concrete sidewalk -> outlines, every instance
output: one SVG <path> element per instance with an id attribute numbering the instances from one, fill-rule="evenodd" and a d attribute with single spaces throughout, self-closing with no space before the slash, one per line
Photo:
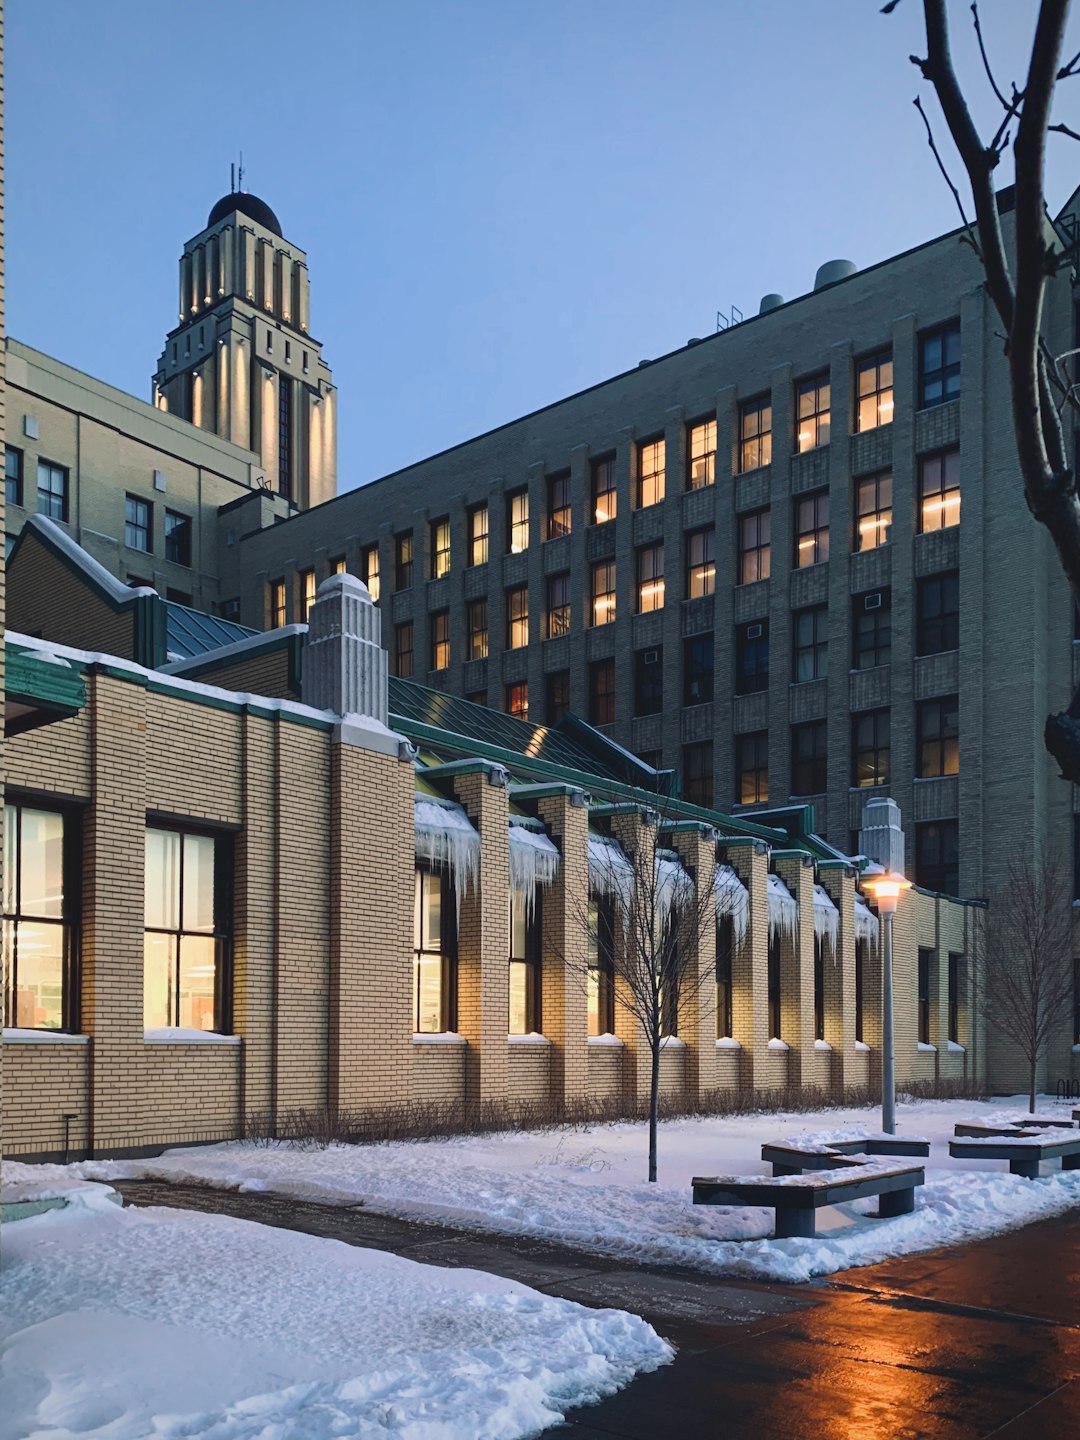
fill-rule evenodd
<path id="1" fill-rule="evenodd" d="M 778 1437 L 782 1440 L 869 1440 L 876 1438 L 963 1440 L 1080 1437 L 1080 1216 L 1060 1218 L 957 1249 L 845 1272 L 830 1282 L 798 1287 L 721 1281 L 692 1271 L 631 1265 L 544 1242 L 391 1219 L 362 1209 L 158 1182 L 118 1183 L 126 1203 L 168 1205 L 223 1213 L 397 1253 L 426 1263 L 473 1267 L 513 1278 L 544 1292 L 596 1306 L 616 1306 L 643 1315 L 679 1348 L 675 1362 L 598 1405 L 574 1412 L 549 1435 L 578 1440 L 662 1440 L 668 1436 Z"/>

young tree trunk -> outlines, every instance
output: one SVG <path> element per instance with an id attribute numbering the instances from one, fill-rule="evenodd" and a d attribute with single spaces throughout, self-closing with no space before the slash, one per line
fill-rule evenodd
<path id="1" fill-rule="evenodd" d="M 1036 1104 L 1036 1058 L 1033 1057 L 1030 1064 L 1029 1079 L 1029 1113 L 1034 1115 Z"/>
<path id="2" fill-rule="evenodd" d="M 660 1044 L 658 1036 L 651 1043 L 650 1109 L 649 1114 L 649 1168 L 648 1179 L 651 1184 L 657 1181 L 657 1151 L 658 1105 L 660 1070 Z"/>

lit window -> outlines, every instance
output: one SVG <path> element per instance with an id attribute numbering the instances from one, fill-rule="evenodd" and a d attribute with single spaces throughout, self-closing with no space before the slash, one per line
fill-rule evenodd
<path id="1" fill-rule="evenodd" d="M 664 568 L 664 547 L 662 542 L 640 548 L 637 552 L 637 587 L 636 592 L 638 613 L 648 613 L 663 608 L 665 595 Z"/>
<path id="2" fill-rule="evenodd" d="M 713 594 L 715 590 L 715 528 L 710 526 L 686 534 L 687 598 L 691 599 Z"/>
<path id="3" fill-rule="evenodd" d="M 276 580 L 270 583 L 269 590 L 270 628 L 279 628 L 285 625 L 287 620 L 287 594 L 284 580 Z"/>
<path id="4" fill-rule="evenodd" d="M 741 516 L 739 520 L 739 584 L 746 584 L 769 578 L 771 570 L 771 546 L 770 537 L 771 529 L 770 510 L 764 509 Z"/>
<path id="5" fill-rule="evenodd" d="M 819 794 L 827 790 L 827 727 L 824 721 L 792 726 L 791 793 L 796 795 Z"/>
<path id="6" fill-rule="evenodd" d="M 22 452 L 9 446 L 5 450 L 5 486 L 6 504 L 10 506 L 23 506 L 23 457 Z"/>
<path id="7" fill-rule="evenodd" d="M 683 704 L 688 706 L 702 704 L 712 700 L 714 691 L 714 635 L 710 632 L 689 637 L 684 642 L 683 665 Z"/>
<path id="8" fill-rule="evenodd" d="M 593 523 L 599 524 L 617 518 L 617 499 L 615 469 L 615 456 L 608 456 L 592 461 L 592 511 Z"/>
<path id="9" fill-rule="evenodd" d="M 66 521 L 68 512 L 68 470 L 43 460 L 39 460 L 37 470 L 37 512 L 55 520 Z"/>
<path id="10" fill-rule="evenodd" d="M 305 624 L 309 619 L 310 611 L 315 601 L 316 593 L 316 578 L 314 569 L 309 569 L 301 572 L 299 577 L 301 594 L 301 618 Z"/>
<path id="11" fill-rule="evenodd" d="M 527 682 L 518 682 L 507 685 L 505 689 L 505 705 L 506 713 L 513 717 L 526 722 L 529 715 L 528 686 Z"/>
<path id="12" fill-rule="evenodd" d="M 77 991 L 73 975 L 75 948 L 65 877 L 65 817 L 60 813 L 18 804 L 5 805 L 5 830 L 3 864 L 4 913 L 3 930 L 3 971 L 6 978 L 4 1021 L 5 1026 L 48 1030 L 75 1029 Z"/>
<path id="13" fill-rule="evenodd" d="M 638 445 L 637 508 L 645 508 L 662 501 L 665 496 L 665 439 L 661 437 Z"/>
<path id="14" fill-rule="evenodd" d="M 529 641 L 529 619 L 528 586 L 520 586 L 506 591 L 507 635 L 507 646 L 511 649 L 527 647 Z"/>
<path id="15" fill-rule="evenodd" d="M 571 533 L 571 476 L 569 470 L 556 475 L 550 476 L 547 481 L 548 493 L 547 538 L 554 539 Z"/>
<path id="16" fill-rule="evenodd" d="M 663 646 L 656 646 L 634 652 L 634 716 L 640 717 L 662 713 L 663 705 Z"/>
<path id="17" fill-rule="evenodd" d="M 148 554 L 151 550 L 151 507 L 149 502 L 128 494 L 125 499 L 125 546 Z"/>
<path id="18" fill-rule="evenodd" d="M 683 776 L 682 795 L 687 802 L 710 809 L 713 803 L 713 745 L 711 741 L 704 741 L 683 746 Z"/>
<path id="19" fill-rule="evenodd" d="M 452 1029 L 454 1018 L 452 1014 L 453 978 L 453 933 L 454 911 L 449 882 L 443 875 L 417 869 L 414 884 L 414 928 L 413 1017 L 415 1034 L 444 1033 Z"/>
<path id="20" fill-rule="evenodd" d="M 958 821 L 954 819 L 915 824 L 915 881 L 919 886 L 929 890 L 955 896 L 959 894 L 959 836 Z"/>
<path id="21" fill-rule="evenodd" d="M 616 617 L 616 569 L 614 560 L 600 561 L 593 565 L 591 575 L 591 604 L 592 626 L 600 626 L 613 622 Z"/>
<path id="22" fill-rule="evenodd" d="M 594 1036 L 613 1033 L 615 1020 L 614 948 L 615 926 L 614 903 L 609 899 L 590 898 L 588 923 L 587 978 L 587 1000 L 588 1034 Z"/>
<path id="23" fill-rule="evenodd" d="M 732 915 L 718 913 L 716 930 L 717 1028 L 717 1038 L 730 1038 L 733 1025 L 732 961 L 734 946 L 734 924 Z"/>
<path id="24" fill-rule="evenodd" d="M 592 725 L 600 726 L 613 723 L 616 717 L 615 694 L 615 660 L 610 658 L 594 662 L 589 667 L 589 718 Z"/>
<path id="25" fill-rule="evenodd" d="M 530 907 L 524 891 L 512 890 L 510 904 L 510 937 L 508 1033 L 512 1035 L 532 1034 L 538 1032 L 540 1025 L 540 979 L 539 946 L 541 929 L 539 895 Z"/>
<path id="26" fill-rule="evenodd" d="M 920 337 L 920 407 L 928 408 L 956 399 L 960 392 L 961 346 L 959 321 L 954 321 Z"/>
<path id="27" fill-rule="evenodd" d="M 893 422 L 893 362 L 891 349 L 885 349 L 859 361 L 856 366 L 856 429 L 862 432 Z"/>
<path id="28" fill-rule="evenodd" d="M 932 948 L 919 946 L 917 952 L 917 1017 L 916 1033 L 918 1044 L 930 1044 L 930 976 L 933 953 Z"/>
<path id="29" fill-rule="evenodd" d="M 759 620 L 738 626 L 736 632 L 736 665 L 735 694 L 749 694 L 767 690 L 769 682 L 769 620 Z"/>
<path id="30" fill-rule="evenodd" d="M 467 613 L 468 639 L 468 659 L 473 660 L 485 659 L 488 655 L 489 649 L 488 622 L 488 609 L 486 597 L 469 602 Z"/>
<path id="31" fill-rule="evenodd" d="M 431 579 L 438 579 L 448 574 L 450 570 L 451 552 L 450 523 L 447 516 L 430 523 L 431 556 Z"/>
<path id="32" fill-rule="evenodd" d="M 959 774 L 959 702 L 957 696 L 922 701 L 917 707 L 917 778 L 935 778 Z"/>
<path id="33" fill-rule="evenodd" d="M 822 490 L 800 498 L 796 502 L 796 535 L 795 568 L 803 568 L 827 561 L 829 557 L 829 491 Z"/>
<path id="34" fill-rule="evenodd" d="M 411 530 L 395 536 L 395 590 L 400 591 L 411 588 L 413 581 L 413 535 Z"/>
<path id="35" fill-rule="evenodd" d="M 472 508 L 469 512 L 468 522 L 469 526 L 469 565 L 474 566 L 487 563 L 489 551 L 489 536 L 488 505 L 482 504 Z"/>
<path id="36" fill-rule="evenodd" d="M 521 490 L 507 497 L 507 548 L 510 553 L 520 553 L 527 550 L 529 542 L 529 504 L 527 491 Z"/>
<path id="37" fill-rule="evenodd" d="M 885 589 L 853 596 L 853 651 L 852 666 L 856 671 L 873 668 L 891 663 L 891 590 Z"/>
<path id="38" fill-rule="evenodd" d="M 795 613 L 793 619 L 793 683 L 803 683 L 812 680 L 826 678 L 828 655 L 828 607 L 823 605 L 807 608 Z"/>
<path id="39" fill-rule="evenodd" d="M 956 449 L 925 457 L 920 460 L 920 530 L 925 533 L 958 525 L 960 518 L 960 453 Z"/>
<path id="40" fill-rule="evenodd" d="M 569 633 L 571 628 L 571 613 L 570 572 L 549 576 L 547 583 L 547 638 L 555 638 Z"/>
<path id="41" fill-rule="evenodd" d="M 890 784 L 890 710 L 878 710 L 857 715 L 852 722 L 852 739 L 853 765 L 852 784 L 858 788 Z"/>
<path id="42" fill-rule="evenodd" d="M 165 542 L 165 561 L 187 567 L 191 567 L 192 555 L 192 522 L 191 517 L 166 509 L 164 520 Z"/>
<path id="43" fill-rule="evenodd" d="M 361 560 L 361 574 L 373 602 L 377 603 L 380 597 L 380 560 L 378 544 L 371 544 L 363 550 Z"/>
<path id="44" fill-rule="evenodd" d="M 396 624 L 394 629 L 395 645 L 395 674 L 401 678 L 411 678 L 414 673 L 414 628 L 412 620 Z"/>
<path id="45" fill-rule="evenodd" d="M 431 627 L 431 669 L 438 671 L 448 669 L 450 664 L 450 617 L 448 609 L 437 612 L 433 612 L 430 617 Z"/>
<path id="46" fill-rule="evenodd" d="M 921 656 L 948 652 L 959 649 L 959 573 L 954 571 L 931 576 L 919 580 L 917 587 L 917 611 L 916 654 Z"/>
<path id="47" fill-rule="evenodd" d="M 688 428 L 688 457 L 687 490 L 693 490 L 715 484 L 717 425 L 715 417 L 692 423 Z"/>
<path id="48" fill-rule="evenodd" d="M 347 573 L 347 564 L 345 556 L 334 558 L 330 563 L 330 571 L 331 575 L 342 575 Z"/>
<path id="49" fill-rule="evenodd" d="M 549 673 L 546 679 L 546 720 L 549 725 L 554 725 L 570 708 L 570 674 L 568 670 Z"/>
<path id="50" fill-rule="evenodd" d="M 768 732 L 757 732 L 738 736 L 736 743 L 736 792 L 739 804 L 755 804 L 767 802 L 769 797 L 768 780 Z"/>
<path id="51" fill-rule="evenodd" d="M 224 1028 L 227 1022 L 225 977 L 222 972 L 227 932 L 226 887 L 217 883 L 217 871 L 223 868 L 222 842 L 209 836 L 148 827 L 145 838 L 144 1023 L 146 1029 L 175 1028 L 211 1031 Z"/>
<path id="52" fill-rule="evenodd" d="M 740 471 L 745 473 L 771 464 L 772 438 L 771 424 L 772 420 L 771 400 L 766 396 L 744 403 L 740 408 L 739 416 L 740 434 Z"/>
<path id="53" fill-rule="evenodd" d="M 858 551 L 867 551 L 888 543 L 891 534 L 892 514 L 893 478 L 891 471 L 856 480 L 854 549 Z"/>
<path id="54" fill-rule="evenodd" d="M 796 426 L 796 450 L 801 453 L 829 443 L 830 435 L 830 382 L 827 372 L 798 383 L 796 390 L 797 409 Z"/>

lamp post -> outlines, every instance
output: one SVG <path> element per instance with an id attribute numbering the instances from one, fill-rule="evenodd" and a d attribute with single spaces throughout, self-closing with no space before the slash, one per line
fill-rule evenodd
<path id="1" fill-rule="evenodd" d="M 895 1134 L 895 1065 L 892 944 L 892 924 L 900 894 L 912 885 L 902 874 L 890 871 L 864 874 L 862 886 L 874 900 L 883 923 L 882 1032 L 882 1131 L 887 1134 Z"/>

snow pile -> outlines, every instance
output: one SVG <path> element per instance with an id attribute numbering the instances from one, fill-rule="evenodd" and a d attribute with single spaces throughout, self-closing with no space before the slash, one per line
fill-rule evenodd
<path id="1" fill-rule="evenodd" d="M 417 858 L 448 871 L 454 883 L 459 913 L 461 900 L 466 889 L 478 883 L 481 844 L 479 835 L 469 820 L 462 806 L 456 802 L 435 800 L 418 792 L 415 797 L 415 853 Z"/>
<path id="2" fill-rule="evenodd" d="M 524 896 L 527 916 L 534 914 L 536 887 L 552 885 L 557 875 L 560 861 L 560 851 L 544 832 L 542 826 L 526 817 L 511 815 L 509 827 L 509 880 L 512 891 Z"/>
<path id="3" fill-rule="evenodd" d="M 879 937 L 879 920 L 860 893 L 856 891 L 854 901 L 854 914 L 856 939 L 876 944 Z"/>
<path id="4" fill-rule="evenodd" d="M 794 943 L 797 935 L 799 915 L 798 903 L 789 890 L 780 876 L 770 872 L 767 877 L 767 895 L 769 926 L 770 935 L 778 933 Z"/>
<path id="5" fill-rule="evenodd" d="M 749 927 L 749 892 L 731 865 L 717 865 L 714 884 L 718 917 L 729 916 L 732 921 L 733 944 L 737 947 L 744 941 Z"/>
<path id="6" fill-rule="evenodd" d="M 619 905 L 625 915 L 630 909 L 634 888 L 634 874 L 632 864 L 616 840 L 590 830 L 588 836 L 588 861 L 590 890 L 595 896 L 612 899 Z"/>
<path id="7" fill-rule="evenodd" d="M 827 940 L 835 958 L 839 931 L 839 912 L 829 893 L 819 883 L 813 885 L 813 914 L 815 935 L 821 944 Z"/>
<path id="8" fill-rule="evenodd" d="M 38 1435 L 223 1440 L 328 1440 L 332 1437 L 514 1440 L 559 1422 L 565 1409 L 599 1399 L 671 1359 L 671 1349 L 643 1320 L 620 1311 L 589 1309 L 477 1271 L 429 1267 L 394 1255 L 222 1216 L 106 1205 L 101 1208 L 57 1211 L 4 1227 L 4 1309 L 0 1316 L 0 1440 Z"/>

